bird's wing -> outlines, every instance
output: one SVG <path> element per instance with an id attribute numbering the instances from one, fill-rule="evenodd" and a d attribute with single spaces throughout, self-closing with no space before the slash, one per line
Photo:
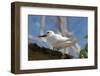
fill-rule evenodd
<path id="1" fill-rule="evenodd" d="M 69 40 L 71 38 L 66 37 L 56 34 L 56 36 L 54 37 L 56 37 L 63 40 Z"/>
<path id="2" fill-rule="evenodd" d="M 54 47 L 57 48 L 63 48 L 71 46 L 73 43 L 73 41 L 69 39 L 70 40 L 66 39 L 60 39 L 58 40 L 57 40 Z"/>
<path id="3" fill-rule="evenodd" d="M 55 39 L 59 42 L 64 42 L 70 40 L 70 38 L 64 37 L 60 35 L 56 35 L 55 37 L 57 37 Z"/>
<path id="4" fill-rule="evenodd" d="M 56 41 L 56 44 L 61 44 L 65 43 L 63 44 L 68 43 L 72 43 L 72 42 L 69 38 L 69 40 L 64 39 L 66 40 L 60 39 Z"/>

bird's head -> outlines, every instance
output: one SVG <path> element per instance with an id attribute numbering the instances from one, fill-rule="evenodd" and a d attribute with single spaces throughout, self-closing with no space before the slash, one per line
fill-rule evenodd
<path id="1" fill-rule="evenodd" d="M 39 36 L 40 37 L 49 37 L 55 34 L 54 33 L 53 31 L 47 31 L 46 34 Z"/>

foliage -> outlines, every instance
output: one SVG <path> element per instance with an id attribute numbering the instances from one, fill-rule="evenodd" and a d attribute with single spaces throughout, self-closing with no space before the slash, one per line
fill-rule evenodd
<path id="1" fill-rule="evenodd" d="M 80 58 L 88 58 L 88 43 L 86 43 L 84 48 L 81 49 L 80 54 Z M 87 35 L 83 38 L 87 39 L 89 37 Z"/>
<path id="2" fill-rule="evenodd" d="M 80 54 L 80 58 L 88 58 L 88 44 L 86 44 L 84 48 L 81 49 Z"/>

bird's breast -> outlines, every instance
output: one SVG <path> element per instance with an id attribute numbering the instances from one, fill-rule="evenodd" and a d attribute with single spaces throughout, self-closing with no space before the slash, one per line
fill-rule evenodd
<path id="1" fill-rule="evenodd" d="M 56 41 L 57 40 L 53 37 L 49 37 L 48 39 L 47 37 L 47 42 L 53 46 L 55 45 Z"/>

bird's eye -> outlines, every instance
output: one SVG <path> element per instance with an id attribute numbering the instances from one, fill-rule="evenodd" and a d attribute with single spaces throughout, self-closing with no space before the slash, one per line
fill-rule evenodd
<path id="1" fill-rule="evenodd" d="M 48 31 L 47 34 L 49 33 Z"/>

